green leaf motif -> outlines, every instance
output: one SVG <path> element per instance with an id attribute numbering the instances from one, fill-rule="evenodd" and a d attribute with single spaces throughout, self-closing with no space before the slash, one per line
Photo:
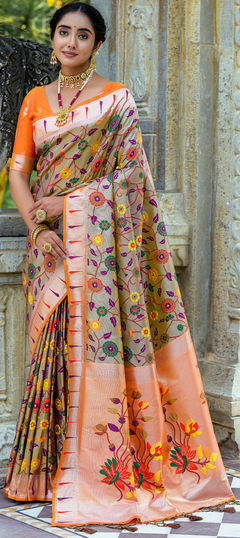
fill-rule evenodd
<path id="1" fill-rule="evenodd" d="M 174 422 L 176 422 L 178 419 L 178 415 L 176 413 L 172 413 L 170 416 L 170 419 Z"/>
<path id="2" fill-rule="evenodd" d="M 145 422 L 149 421 L 153 419 L 153 417 L 149 416 L 145 416 L 140 419 Z"/>
<path id="3" fill-rule="evenodd" d="M 108 412 L 112 414 L 118 414 L 118 413 L 117 409 L 113 408 L 108 408 Z"/>
<path id="4" fill-rule="evenodd" d="M 108 476 L 106 472 L 106 470 L 105 472 L 102 468 L 99 472 L 103 475 L 106 476 Z"/>
<path id="5" fill-rule="evenodd" d="M 119 473 L 120 472 L 116 471 L 115 475 L 111 480 L 109 483 L 109 485 L 113 484 L 115 482 L 119 479 Z"/>
<path id="6" fill-rule="evenodd" d="M 141 473 L 140 472 L 139 477 L 138 487 L 139 489 L 143 481 L 143 474 Z"/>
<path id="7" fill-rule="evenodd" d="M 142 439 L 146 439 L 148 435 L 148 433 L 144 430 L 140 430 L 139 433 L 142 438 Z"/>
<path id="8" fill-rule="evenodd" d="M 170 405 L 174 404 L 177 400 L 177 398 L 174 398 L 169 400 L 165 403 L 169 405 Z"/>

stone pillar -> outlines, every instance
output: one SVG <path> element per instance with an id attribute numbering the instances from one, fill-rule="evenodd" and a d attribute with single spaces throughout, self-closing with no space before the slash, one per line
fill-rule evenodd
<path id="1" fill-rule="evenodd" d="M 0 373 L 0 482 L 3 482 L 6 469 L 6 465 L 9 457 L 15 431 L 16 423 L 22 396 L 25 374 L 26 347 L 25 300 L 23 296 L 21 272 L 25 253 L 25 238 L 0 237 Z M 3 220 L 1 217 L 0 221 L 3 225 Z"/>
<path id="2" fill-rule="evenodd" d="M 240 0 L 235 0 L 226 3 L 225 0 L 216 0 L 216 36 L 217 54 L 216 59 L 217 77 L 216 84 L 217 90 L 215 136 L 215 170 L 214 193 L 214 210 L 212 232 L 212 267 L 211 290 L 210 328 L 208 352 L 201 362 L 204 378 L 213 419 L 215 423 L 218 438 L 222 447 L 232 452 L 238 452 L 240 445 L 240 286 Z"/>

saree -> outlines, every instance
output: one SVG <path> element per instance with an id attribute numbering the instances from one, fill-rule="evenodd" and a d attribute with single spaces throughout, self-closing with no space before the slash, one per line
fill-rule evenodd
<path id="1" fill-rule="evenodd" d="M 20 113 L 12 162 L 12 169 L 30 171 L 36 155 L 38 175 L 31 189 L 35 200 L 51 195 L 64 196 L 63 216 L 48 220 L 48 225 L 62 237 L 69 254 L 64 260 L 43 253 L 27 238 L 28 252 L 23 273 L 23 283 L 28 305 L 29 343 L 31 367 L 10 459 L 5 491 L 10 497 L 25 500 L 53 500 L 53 525 L 64 526 L 105 523 L 147 522 L 169 518 L 234 499 L 228 483 L 213 429 L 178 284 L 159 203 L 143 147 L 136 106 L 127 86 L 109 82 L 98 96 L 74 107 L 65 126 L 55 128 L 56 115 L 51 111 L 43 87 L 34 89 L 26 96 Z"/>

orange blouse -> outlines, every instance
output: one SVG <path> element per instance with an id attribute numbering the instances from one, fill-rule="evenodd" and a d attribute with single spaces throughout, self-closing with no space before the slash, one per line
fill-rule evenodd
<path id="1" fill-rule="evenodd" d="M 13 150 L 10 169 L 31 174 L 36 157 L 36 149 L 34 139 L 34 123 L 41 118 L 53 116 L 58 114 L 53 112 L 50 106 L 43 85 L 32 89 L 26 96 L 23 101 L 19 114 Z M 109 81 L 104 87 L 98 95 L 79 104 L 72 108 L 72 110 L 93 101 L 124 86 L 123 84 Z"/>

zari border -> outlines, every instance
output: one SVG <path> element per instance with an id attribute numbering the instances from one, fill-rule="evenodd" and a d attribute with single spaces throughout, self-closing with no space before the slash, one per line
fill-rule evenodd
<path id="1" fill-rule="evenodd" d="M 83 388 L 86 347 L 86 326 L 87 284 L 86 280 L 87 272 L 86 268 L 87 236 L 88 192 L 88 186 L 79 188 L 69 195 L 65 196 L 63 218 L 64 242 L 67 247 L 69 254 L 68 258 L 64 261 L 69 307 L 68 346 L 69 366 L 69 412 L 68 425 L 63 449 L 54 482 L 53 490 L 52 513 L 53 511 L 52 525 L 61 525 L 61 514 L 67 514 L 74 517 L 77 507 L 78 475 L 78 454 L 81 430 L 81 418 L 83 414 L 83 410 L 80 404 L 83 399 L 84 386 Z M 65 485 L 72 494 L 66 498 L 63 492 Z M 64 511 L 58 510 L 59 504 L 64 497 Z"/>

